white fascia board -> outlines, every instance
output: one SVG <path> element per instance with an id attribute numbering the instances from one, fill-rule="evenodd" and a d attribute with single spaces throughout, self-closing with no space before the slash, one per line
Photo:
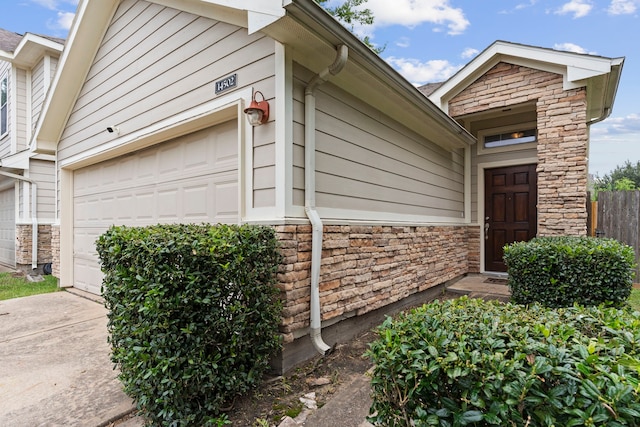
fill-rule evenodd
<path id="1" fill-rule="evenodd" d="M 285 11 L 282 0 L 263 0 L 250 2 L 246 0 L 201 0 L 205 3 L 209 3 L 218 6 L 247 12 L 247 26 L 249 34 L 254 33 L 273 23 L 285 15 Z"/>
<path id="2" fill-rule="evenodd" d="M 115 0 L 103 0 L 97 1 L 81 0 L 78 6 L 72 27 L 71 27 L 65 48 L 62 53 L 52 85 L 46 96 L 36 128 L 32 147 L 36 152 L 45 153 L 54 153 L 63 130 L 95 55 L 113 14 L 119 2 Z"/>
<path id="3" fill-rule="evenodd" d="M 251 11 L 248 11 L 248 34 L 252 34 L 259 31 L 280 19 L 283 16 Z"/>
<path id="4" fill-rule="evenodd" d="M 5 168 L 16 169 L 20 169 L 24 170 L 29 169 L 29 160 L 32 154 L 32 153 L 27 150 L 5 157 L 0 160 L 0 166 Z"/>
<path id="5" fill-rule="evenodd" d="M 606 64 L 601 64 L 604 66 L 596 68 L 594 67 L 587 69 L 575 66 L 567 66 L 567 79 L 572 82 L 574 82 L 609 73 L 611 71 L 611 67 L 610 62 Z"/>
<path id="6" fill-rule="evenodd" d="M 0 50 L 0 61 L 4 61 L 12 63 L 14 59 L 14 55 L 11 53 L 4 51 L 5 50 Z"/>
<path id="7" fill-rule="evenodd" d="M 54 41 L 33 34 L 27 33 L 23 38 L 14 53 L 14 63 L 25 68 L 33 68 L 43 56 L 46 56 L 48 52 L 55 52 L 59 54 L 63 49 L 63 45 Z"/>
<path id="8" fill-rule="evenodd" d="M 283 4 L 282 0 L 261 0 L 257 1 L 237 0 L 201 0 L 203 2 L 239 10 L 243 10 L 268 14 L 284 16 Z"/>
<path id="9" fill-rule="evenodd" d="M 434 103 L 444 110 L 448 111 L 448 101 L 496 64 L 501 61 L 563 75 L 564 90 L 585 86 L 588 78 L 608 73 L 611 71 L 612 62 L 619 61 L 608 58 L 586 55 L 531 46 L 521 45 L 498 41 L 493 44 L 475 58 L 450 79 L 432 93 L 429 97 Z"/>
<path id="10" fill-rule="evenodd" d="M 13 53 L 0 50 L 0 60 L 28 67 L 32 67 L 39 58 L 43 56 L 46 51 L 62 52 L 64 45 L 48 39 L 29 33 L 27 33 L 21 40 Z"/>
<path id="11" fill-rule="evenodd" d="M 31 33 L 27 33 L 22 39 L 15 51 L 17 57 L 23 51 L 30 49 L 35 48 L 47 49 L 60 52 L 64 49 L 64 45 L 54 41 Z"/>
<path id="12" fill-rule="evenodd" d="M 534 63 L 549 63 L 568 68 L 575 67 L 579 69 L 589 70 L 597 75 L 609 72 L 611 67 L 611 60 L 608 58 L 571 52 L 554 50 L 553 49 L 507 43 L 505 42 L 498 42 L 494 45 L 496 53 L 507 56 L 519 57 L 524 59 L 528 59 Z M 582 78 L 575 79 L 571 78 L 570 81 L 579 80 Z"/>
<path id="13" fill-rule="evenodd" d="M 191 0 L 152 0 L 153 3 L 190 13 L 194 15 L 204 17 L 234 25 L 240 27 L 247 28 L 247 17 L 245 11 L 217 4 L 221 2 Z"/>

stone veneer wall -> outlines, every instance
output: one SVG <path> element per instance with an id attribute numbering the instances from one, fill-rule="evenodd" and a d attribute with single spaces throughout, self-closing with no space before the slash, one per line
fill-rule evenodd
<path id="1" fill-rule="evenodd" d="M 16 262 L 17 266 L 31 266 L 32 260 L 32 224 L 18 224 L 16 227 Z M 51 242 L 52 232 L 52 225 L 38 225 L 38 264 L 48 263 L 52 262 L 52 246 Z"/>
<path id="2" fill-rule="evenodd" d="M 478 239 L 479 228 L 463 226 L 427 226 L 423 227 L 407 226 L 345 226 L 324 226 L 323 249 L 320 283 L 320 295 L 323 326 L 349 317 L 362 315 L 401 300 L 411 295 L 431 288 L 469 272 L 469 238 Z M 279 286 L 283 293 L 284 307 L 281 329 L 286 343 L 308 334 L 309 320 L 311 245 L 311 226 L 307 225 L 275 226 L 285 259 L 278 276 Z M 479 252 L 471 257 L 479 259 Z M 479 265 L 474 267 L 479 272 Z"/>
<path id="3" fill-rule="evenodd" d="M 453 117 L 536 101 L 538 141 L 537 147 L 538 165 L 538 235 L 586 235 L 587 153 L 589 136 L 586 121 L 586 88 L 563 90 L 563 76 L 561 75 L 505 63 L 499 63 L 449 102 L 449 114 Z"/>

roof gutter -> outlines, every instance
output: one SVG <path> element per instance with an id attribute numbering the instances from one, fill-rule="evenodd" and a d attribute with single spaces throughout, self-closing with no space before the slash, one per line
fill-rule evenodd
<path id="1" fill-rule="evenodd" d="M 316 88 L 341 71 L 344 67 L 348 59 L 348 49 L 344 44 L 337 47 L 336 57 L 333 63 L 312 78 L 305 89 L 305 212 L 311 223 L 312 227 L 311 287 L 310 292 L 310 321 L 311 339 L 314 346 L 321 355 L 326 355 L 331 348 L 323 340 L 321 334 L 321 315 L 319 291 L 319 284 L 323 237 L 323 223 L 316 209 L 315 160 L 316 147 L 315 143 L 316 123 L 316 115 L 315 92 Z"/>
<path id="2" fill-rule="evenodd" d="M 356 56 L 362 60 L 362 66 L 374 74 L 391 83 L 395 90 L 402 93 L 407 99 L 425 113 L 436 120 L 455 134 L 468 145 L 474 145 L 477 139 L 425 96 L 413 85 L 341 24 L 337 21 L 322 8 L 313 1 L 303 0 L 291 0 L 289 4 L 284 6 L 291 15 L 301 18 L 295 11 L 299 11 L 311 21 L 319 24 L 342 44 L 348 45 L 350 51 L 349 55 L 352 59 Z"/>
<path id="3" fill-rule="evenodd" d="M 624 58 L 616 58 L 611 60 L 611 70 L 608 75 L 607 84 L 604 90 L 603 99 L 603 109 L 602 114 L 588 122 L 589 125 L 602 121 L 609 117 L 611 114 L 613 109 L 613 105 L 617 92 L 624 62 Z"/>

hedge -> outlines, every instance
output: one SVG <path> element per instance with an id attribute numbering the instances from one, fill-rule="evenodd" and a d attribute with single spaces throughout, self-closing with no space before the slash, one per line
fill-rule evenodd
<path id="1" fill-rule="evenodd" d="M 632 248 L 612 239 L 585 237 L 539 237 L 527 242 L 518 242 L 504 247 L 504 259 L 508 269 L 509 283 L 513 301 L 522 304 L 537 302 L 550 307 L 566 307 L 577 303 L 583 305 L 597 305 L 604 303 L 619 305 L 629 298 L 633 282 L 635 256 Z"/>
<path id="2" fill-rule="evenodd" d="M 375 365 L 371 381 L 373 400 L 369 420 L 378 426 L 565 426 L 640 426 L 640 313 L 613 308 L 577 306 L 553 310 L 534 303 L 530 307 L 462 297 L 456 300 L 434 302 L 393 319 L 388 318 L 379 329 L 379 339 L 372 343 L 367 353 Z"/>
<path id="3" fill-rule="evenodd" d="M 224 225 L 183 225 L 179 224 L 144 227 L 112 227 L 97 240 L 97 247 L 104 275 L 103 294 L 108 312 L 109 341 L 112 347 L 111 359 L 119 369 L 125 392 L 136 401 L 139 409 L 151 426 L 200 426 L 225 424 L 222 409 L 232 398 L 258 384 L 272 356 L 280 347 L 278 328 L 281 307 L 275 282 L 275 274 L 281 259 L 274 231 L 268 227 Z"/>

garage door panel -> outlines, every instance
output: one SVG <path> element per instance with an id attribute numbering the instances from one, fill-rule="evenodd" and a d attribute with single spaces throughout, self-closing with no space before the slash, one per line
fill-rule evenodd
<path id="1" fill-rule="evenodd" d="M 95 242 L 99 235 L 112 225 L 144 226 L 160 223 L 190 222 L 195 223 L 208 222 L 237 223 L 239 202 L 237 138 L 235 121 L 189 135 L 125 156 L 79 170 L 74 175 L 74 285 L 99 294 L 102 277 L 95 248 Z"/>
<path id="2" fill-rule="evenodd" d="M 15 266 L 15 241 L 16 237 L 15 232 L 15 188 L 13 187 L 0 192 L 0 263 L 6 265 L 13 267 Z"/>
<path id="3" fill-rule="evenodd" d="M 105 230 L 100 227 L 92 227 L 94 228 L 77 229 L 74 235 L 74 256 L 87 260 L 90 259 L 96 261 L 97 254 L 95 244 L 97 237 Z"/>
<path id="4" fill-rule="evenodd" d="M 203 184 L 201 185 L 196 185 L 185 187 L 183 191 L 183 203 L 185 208 L 184 217 L 190 219 L 202 218 L 207 216 L 208 207 L 207 209 L 210 190 L 210 186 Z"/>
<path id="5" fill-rule="evenodd" d="M 228 218 L 233 216 L 237 217 L 238 195 L 238 187 L 237 183 L 229 182 L 218 183 L 215 190 L 216 203 L 216 209 L 215 216 L 218 218 Z"/>
<path id="6" fill-rule="evenodd" d="M 213 140 L 211 144 L 215 153 L 214 156 L 216 166 L 223 167 L 224 164 L 237 164 L 238 153 L 237 144 L 238 137 L 237 134 L 237 129 L 234 125 L 230 127 L 228 123 L 226 126 L 222 126 L 216 134 L 211 136 Z"/>

